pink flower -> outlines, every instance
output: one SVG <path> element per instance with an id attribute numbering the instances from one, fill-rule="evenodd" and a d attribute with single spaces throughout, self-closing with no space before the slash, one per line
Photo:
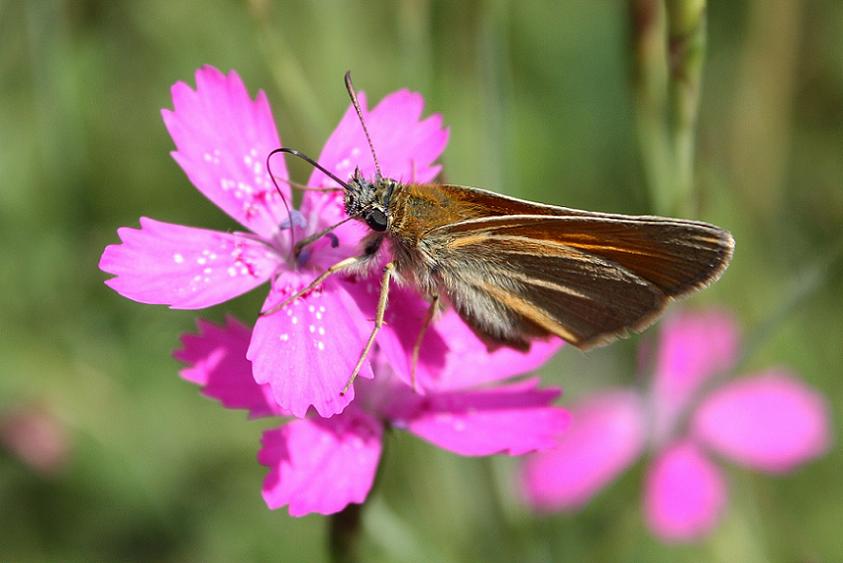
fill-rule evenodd
<path id="1" fill-rule="evenodd" d="M 196 72 L 196 90 L 181 82 L 172 87 L 173 110 L 162 110 L 163 120 L 178 149 L 172 154 L 196 188 L 251 233 L 219 232 L 140 218 L 140 229 L 120 228 L 121 243 L 106 247 L 99 268 L 115 276 L 105 283 L 125 297 L 144 303 L 165 304 L 177 309 L 199 309 L 222 303 L 270 280 L 271 288 L 263 309 L 267 310 L 304 286 L 331 264 L 360 251 L 354 246 L 364 229 L 350 223 L 336 231 L 339 244 L 335 249 L 326 237 L 310 246 L 297 261 L 290 258 L 290 219 L 265 169 L 265 156 L 281 145 L 265 93 L 259 92 L 254 101 L 234 70 L 227 75 L 208 65 Z M 282 311 L 258 318 L 248 350 L 256 382 L 267 384 L 276 403 L 295 416 L 304 416 L 311 404 L 323 417 L 338 413 L 354 398 L 353 390 L 341 395 L 370 331 L 376 297 L 366 283 L 335 276 L 314 291 L 298 299 Z M 384 174 L 400 181 L 431 181 L 441 168 L 433 163 L 447 145 L 448 133 L 437 114 L 422 120 L 423 98 L 403 89 L 387 96 L 369 112 L 362 92 L 359 98 Z M 367 177 L 374 175 L 373 162 L 355 113 L 350 106 L 317 160 L 340 177 L 349 177 L 357 166 Z M 293 211 L 292 221 L 298 240 L 345 217 L 341 193 L 304 192 L 301 213 Z M 406 323 L 393 315 L 378 342 L 393 357 L 407 357 Z M 419 364 L 419 382 L 424 388 L 432 367 L 443 360 L 430 350 L 424 350 Z M 287 201 L 291 202 L 284 159 L 279 157 L 270 164 Z M 336 187 L 316 169 L 307 185 Z M 408 362 L 404 358 L 394 366 L 400 377 L 409 381 Z M 419 296 L 409 294 L 410 309 L 424 307 Z M 374 376 L 368 361 L 359 375 L 364 379 Z M 343 93 L 338 81 L 337 96 Z"/>
<path id="2" fill-rule="evenodd" d="M 466 456 L 481 456 L 503 453 L 517 455 L 553 446 L 556 437 L 567 425 L 569 416 L 564 410 L 549 405 L 561 392 L 555 389 L 538 389 L 536 379 L 494 386 L 489 383 L 539 367 L 557 350 L 557 343 L 536 343 L 527 355 L 506 348 L 491 352 L 451 310 L 432 330 L 426 340 L 438 341 L 443 350 L 440 378 L 431 379 L 427 395 L 416 394 L 397 377 L 380 350 L 375 357 L 377 379 L 361 381 L 357 400 L 336 417 L 294 419 L 264 433 L 258 460 L 270 469 L 263 486 L 263 499 L 272 510 L 286 505 L 293 517 L 313 513 L 332 514 L 352 503 L 363 503 L 372 487 L 380 457 L 385 427 L 404 429 L 444 449 Z M 231 318 L 221 327 L 199 320 L 199 333 L 182 336 L 183 347 L 174 355 L 188 366 L 181 371 L 182 377 L 201 386 L 204 394 L 221 402 L 226 408 L 247 409 L 252 417 L 287 415 L 267 384 L 256 384 L 245 356 L 250 340 L 250 329 Z M 484 363 L 478 367 L 476 359 L 481 358 Z"/>
<path id="3" fill-rule="evenodd" d="M 0 447 L 16 457 L 34 471 L 44 476 L 54 476 L 66 466 L 71 454 L 72 445 L 68 430 L 51 410 L 44 405 L 36 404 L 26 404 L 10 408 L 0 413 Z"/>
<path id="4" fill-rule="evenodd" d="M 749 468 L 770 472 L 783 472 L 824 453 L 830 441 L 825 403 L 820 395 L 785 370 L 771 370 L 723 383 L 712 377 L 733 367 L 739 347 L 738 331 L 731 317 L 720 312 L 679 315 L 665 322 L 652 385 L 646 398 L 633 390 L 612 390 L 593 397 L 573 408 L 571 425 L 555 449 L 533 456 L 526 464 L 522 475 L 525 494 L 532 505 L 543 510 L 579 508 L 641 455 L 648 444 L 654 458 L 646 479 L 644 506 L 648 525 L 655 534 L 667 541 L 689 541 L 712 531 L 728 497 L 723 476 L 710 458 L 711 453 Z"/>

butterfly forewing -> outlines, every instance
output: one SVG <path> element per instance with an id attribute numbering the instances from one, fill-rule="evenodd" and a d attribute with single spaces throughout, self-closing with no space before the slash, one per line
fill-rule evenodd
<path id="1" fill-rule="evenodd" d="M 539 335 L 555 334 L 584 349 L 605 342 L 632 330 L 642 330 L 654 320 L 669 298 L 678 296 L 715 280 L 730 259 L 733 239 L 726 232 L 704 223 L 652 217 L 635 217 L 579 212 L 571 215 L 509 215 L 466 220 L 429 231 L 424 238 L 439 257 L 442 271 L 459 272 L 444 283 L 443 288 L 462 316 L 487 340 L 513 346 Z M 570 211 L 548 206 L 549 210 Z"/>

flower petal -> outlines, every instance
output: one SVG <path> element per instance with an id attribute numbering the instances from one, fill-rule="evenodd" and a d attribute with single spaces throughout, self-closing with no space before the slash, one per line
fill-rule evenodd
<path id="1" fill-rule="evenodd" d="M 561 436 L 555 448 L 530 457 L 524 466 L 522 480 L 525 496 L 533 507 L 545 510 L 577 508 L 582 505 L 632 463 L 641 452 L 645 439 L 645 420 L 643 406 L 638 395 L 634 392 L 616 390 L 587 399 L 572 411 L 570 427 Z"/>
<path id="2" fill-rule="evenodd" d="M 394 374 L 407 384 L 411 384 L 411 358 L 413 349 L 429 305 L 415 290 L 400 286 L 393 282 L 390 287 L 389 299 L 384 319 L 385 323 L 377 337 L 378 350 Z M 444 365 L 447 346 L 441 336 L 434 328 L 430 327 L 421 346 L 416 375 L 417 381 L 417 390 L 422 391 L 431 374 L 440 371 Z M 376 276 L 348 285 L 351 292 L 360 306 L 365 318 L 371 319 L 375 317 L 380 288 Z"/>
<path id="3" fill-rule="evenodd" d="M 123 228 L 117 230 L 123 244 L 109 245 L 104 251 L 99 264 L 100 270 L 117 276 L 104 282 L 123 296 L 142 303 L 165 304 L 176 309 L 197 309 L 212 306 L 242 294 L 265 282 L 275 270 L 278 258 L 267 246 L 243 234 L 227 233 L 161 222 L 146 218 L 140 218 L 141 229 Z"/>
<path id="4" fill-rule="evenodd" d="M 268 384 L 277 403 L 297 417 L 304 417 L 312 404 L 320 416 L 327 417 L 342 411 L 354 397 L 353 387 L 341 395 L 363 348 L 372 326 L 348 292 L 346 281 L 330 277 L 322 286 L 289 304 L 283 309 L 272 314 L 261 316 L 256 322 L 246 358 L 252 361 L 255 380 L 261 384 Z M 264 312 L 269 310 L 312 280 L 313 274 L 286 272 L 276 281 L 264 305 Z M 365 378 L 373 378 L 371 366 L 367 359 L 359 376 Z"/>
<path id="5" fill-rule="evenodd" d="M 288 415 L 274 401 L 269 386 L 257 384 L 252 375 L 252 364 L 245 358 L 251 336 L 251 330 L 232 317 L 228 317 L 225 326 L 218 326 L 201 319 L 197 320 L 198 334 L 185 334 L 181 336 L 182 348 L 174 352 L 174 357 L 187 365 L 180 372 L 181 377 L 202 387 L 203 394 L 219 401 L 226 408 L 248 410 L 251 417 Z"/>
<path id="6" fill-rule="evenodd" d="M 421 399 L 416 411 L 406 421 L 393 418 L 394 424 L 444 449 L 466 456 L 481 456 L 499 453 L 519 455 L 553 446 L 558 435 L 567 427 L 570 416 L 564 409 L 548 406 L 562 392 L 557 389 L 535 389 L 539 380 L 530 380 L 516 384 L 482 391 L 430 394 Z"/>
<path id="7" fill-rule="evenodd" d="M 443 391 L 468 388 L 526 373 L 538 368 L 549 359 L 562 344 L 562 340 L 536 341 L 527 353 L 504 347 L 491 351 L 459 317 L 454 310 L 450 309 L 438 316 L 426 332 L 421 346 L 416 372 L 416 390 L 420 392 L 427 390 Z M 411 384 L 411 366 L 412 352 L 430 304 L 414 290 L 392 283 L 385 318 L 385 323 L 377 337 L 378 346 L 396 376 L 407 384 Z M 376 275 L 349 287 L 367 319 L 374 318 L 380 289 Z"/>
<path id="8" fill-rule="evenodd" d="M 172 154 L 194 185 L 209 199 L 244 226 L 269 240 L 287 216 L 284 206 L 265 168 L 265 160 L 270 151 L 281 146 L 267 98 L 261 90 L 253 101 L 240 78 L 233 70 L 227 76 L 212 66 L 205 66 L 196 72 L 196 91 L 192 90 L 186 83 L 178 82 L 172 88 L 173 110 L 162 109 L 163 120 L 177 148 Z M 273 175 L 283 180 L 288 177 L 283 157 L 277 157 L 271 163 Z M 290 201 L 289 187 L 283 182 L 278 183 L 286 198 Z"/>
<path id="9" fill-rule="evenodd" d="M 671 433 L 677 417 L 686 407 L 693 394 L 707 378 L 731 367 L 737 357 L 739 338 L 738 329 L 734 320 L 729 314 L 721 311 L 710 311 L 681 314 L 668 319 L 663 328 L 652 391 L 655 404 L 654 423 L 654 434 L 658 443 Z"/>
<path id="10" fill-rule="evenodd" d="M 691 441 L 684 441 L 671 446 L 661 453 L 650 469 L 646 485 L 645 508 L 648 525 L 655 534 L 668 541 L 689 541 L 703 536 L 713 528 L 725 504 L 726 498 L 725 485 L 718 470 Z"/>
<path id="11" fill-rule="evenodd" d="M 372 110 L 368 111 L 364 92 L 358 93 L 358 99 L 384 176 L 405 182 L 428 182 L 435 178 L 441 168 L 435 162 L 447 144 L 449 131 L 442 127 L 441 115 L 435 114 L 421 120 L 424 101 L 420 94 L 406 90 L 401 90 L 388 95 Z M 339 124 L 327 141 L 318 159 L 320 163 L 343 180 L 349 178 L 358 167 L 365 178 L 375 178 L 374 161 L 354 108 L 350 105 Z M 304 194 L 301 210 L 312 224 L 332 224 L 345 217 L 342 193 L 321 193 L 311 191 Z M 337 230 L 338 237 L 345 242 L 358 240 L 365 229 L 351 223 Z M 307 183 L 311 186 L 337 186 L 316 168 Z"/>
<path id="12" fill-rule="evenodd" d="M 288 504 L 290 516 L 301 516 L 312 513 L 331 514 L 341 511 L 350 503 L 363 503 L 372 486 L 382 450 L 382 428 L 373 418 L 352 407 L 341 414 L 329 419 L 303 419 L 291 421 L 280 428 L 266 431 L 263 436 L 263 445 L 258 457 L 260 463 L 270 468 L 263 486 L 263 497 L 269 508 L 276 509 Z"/>
<path id="13" fill-rule="evenodd" d="M 826 451 L 830 443 L 827 409 L 822 396 L 795 377 L 781 371 L 771 371 L 763 374 L 738 380 L 719 389 L 706 399 L 694 416 L 693 429 L 695 436 L 719 453 L 749 467 L 775 472 L 786 471 L 803 462 L 820 455 Z"/>
<path id="14" fill-rule="evenodd" d="M 426 388 L 439 391 L 463 389 L 531 372 L 541 367 L 554 355 L 563 344 L 562 340 L 556 338 L 546 341 L 538 340 L 533 342 L 529 351 L 523 352 L 507 347 L 501 347 L 491 351 L 488 347 L 465 323 L 453 309 L 448 309 L 436 322 L 433 328 L 448 345 L 444 363 L 440 369 L 431 372 L 424 384 Z M 426 338 L 423 346 L 427 346 L 429 338 Z"/>

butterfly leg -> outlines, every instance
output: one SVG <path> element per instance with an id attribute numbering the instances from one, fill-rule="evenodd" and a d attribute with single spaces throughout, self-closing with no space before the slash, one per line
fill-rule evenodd
<path id="1" fill-rule="evenodd" d="M 384 270 L 380 286 L 380 291 L 373 328 L 354 369 L 349 379 L 341 393 L 343 395 L 348 391 L 362 368 L 363 364 L 369 353 L 373 345 L 377 335 L 384 323 L 384 319 L 388 298 L 390 282 L 395 266 L 394 262 L 389 262 L 384 266 Z"/>
<path id="2" fill-rule="evenodd" d="M 435 314 L 440 299 L 439 295 L 434 295 L 422 323 L 422 325 L 416 338 L 412 352 L 411 361 L 411 388 L 416 391 L 416 371 L 421 348 L 423 340 Z"/>
<path id="3" fill-rule="evenodd" d="M 360 256 L 358 257 L 349 257 L 331 266 L 304 288 L 290 296 L 282 302 L 274 306 L 260 315 L 263 316 L 269 316 L 284 308 L 291 302 L 319 286 L 329 277 L 334 274 L 343 270 L 347 270 L 367 261 L 369 256 Z"/>

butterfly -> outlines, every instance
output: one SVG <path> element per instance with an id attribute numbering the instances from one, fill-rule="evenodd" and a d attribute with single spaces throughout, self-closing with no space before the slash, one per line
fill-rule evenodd
<path id="1" fill-rule="evenodd" d="M 384 322 L 391 282 L 396 278 L 417 290 L 431 302 L 412 351 L 413 374 L 425 332 L 440 308 L 449 304 L 490 348 L 506 346 L 521 350 L 529 349 L 531 341 L 556 336 L 584 350 L 644 329 L 656 320 L 669 302 L 694 292 L 717 280 L 731 261 L 735 244 L 730 232 L 704 222 L 656 216 L 637 216 L 592 212 L 532 202 L 473 187 L 433 183 L 403 183 L 383 176 L 349 73 L 345 74 L 345 85 L 358 116 L 374 160 L 376 175 L 371 181 L 356 170 L 346 182 L 300 151 L 286 147 L 273 150 L 266 159 L 283 152 L 307 161 L 342 187 L 347 218 L 293 245 L 295 254 L 349 219 L 367 224 L 370 231 L 362 240 L 361 253 L 334 264 L 299 292 L 264 314 L 272 314 L 318 286 L 334 273 L 367 274 L 384 262 L 382 254 L 389 253 L 382 271 L 377 310 L 372 330 L 344 391 L 348 390 L 363 365 Z"/>

